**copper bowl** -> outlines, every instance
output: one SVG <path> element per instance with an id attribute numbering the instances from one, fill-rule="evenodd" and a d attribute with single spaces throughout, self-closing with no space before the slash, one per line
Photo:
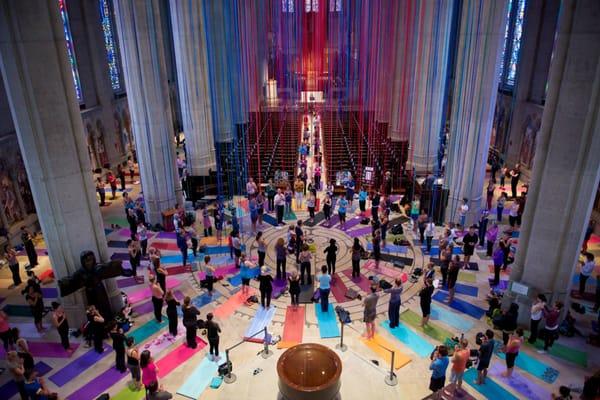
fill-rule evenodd
<path id="1" fill-rule="evenodd" d="M 283 398 L 287 400 L 332 400 L 338 395 L 341 384 L 340 379 L 342 368 L 341 360 L 336 353 L 323 345 L 311 343 L 297 345 L 285 351 L 278 360 L 277 369 L 279 380 L 279 389 Z"/>

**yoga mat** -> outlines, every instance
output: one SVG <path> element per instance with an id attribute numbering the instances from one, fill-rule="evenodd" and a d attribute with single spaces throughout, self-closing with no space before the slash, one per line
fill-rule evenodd
<path id="1" fill-rule="evenodd" d="M 434 303 L 431 306 L 431 312 L 430 316 L 432 320 L 437 320 L 446 324 L 447 325 L 452 327 L 461 332 L 466 332 L 470 330 L 473 326 L 472 322 L 449 310 Z"/>
<path id="2" fill-rule="evenodd" d="M 444 303 L 448 295 L 448 293 L 441 291 L 437 291 L 432 298 L 437 301 L 445 304 L 451 308 L 466 314 L 476 319 L 480 319 L 484 315 L 486 310 L 462 300 L 455 297 L 450 304 Z"/>
<path id="3" fill-rule="evenodd" d="M 207 292 L 203 293 L 203 294 L 192 299 L 191 303 L 197 308 L 199 309 L 204 306 L 212 302 L 221 297 L 221 293 L 217 291 L 213 291 L 212 296 Z"/>
<path id="4" fill-rule="evenodd" d="M 161 231 L 163 232 L 159 232 L 156 237 L 160 239 L 176 239 L 176 233 L 174 232 L 169 232 Z"/>
<path id="5" fill-rule="evenodd" d="M 412 265 L 414 261 L 412 258 L 395 255 L 387 253 L 383 253 L 382 255 L 381 253 L 381 260 L 387 262 L 391 263 L 392 265 L 395 263 L 399 263 L 406 266 Z"/>
<path id="6" fill-rule="evenodd" d="M 275 299 L 279 298 L 285 291 L 287 288 L 287 277 L 291 274 L 287 273 L 286 274 L 286 279 L 279 279 L 275 278 L 273 281 L 272 286 L 273 290 L 272 291 L 272 298 Z"/>
<path id="7" fill-rule="evenodd" d="M 372 232 L 372 227 L 370 226 L 365 226 L 367 227 L 363 227 L 348 231 L 346 231 L 346 234 L 351 238 L 355 238 L 371 234 Z M 371 250 L 369 251 L 372 251 L 372 243 L 368 243 L 368 246 L 371 246 Z"/>
<path id="8" fill-rule="evenodd" d="M 240 273 L 228 278 L 227 279 L 232 286 L 237 286 L 241 285 L 242 281 L 241 273 Z M 260 272 L 260 268 L 256 267 L 249 270 L 250 278 L 251 279 L 253 279 L 259 276 Z"/>
<path id="9" fill-rule="evenodd" d="M 106 236 L 107 236 L 114 231 L 111 229 L 106 229 L 105 227 L 104 231 Z"/>
<path id="10" fill-rule="evenodd" d="M 296 213 L 295 215 L 294 211 L 290 211 L 289 213 L 285 213 L 284 216 L 284 220 L 296 220 L 297 218 Z"/>
<path id="11" fill-rule="evenodd" d="M 401 278 L 402 282 L 406 282 L 408 279 L 408 275 L 402 271 L 402 270 L 386 266 L 383 262 L 380 262 L 379 268 L 377 269 L 374 261 L 371 260 L 362 267 L 368 270 L 375 273 L 379 273 L 385 275 L 394 279 Z"/>
<path id="12" fill-rule="evenodd" d="M 264 222 L 272 226 L 278 226 L 276 218 L 268 214 L 263 214 L 263 222 Z"/>
<path id="13" fill-rule="evenodd" d="M 197 347 L 194 349 L 187 347 L 187 343 L 183 343 L 171 351 L 165 356 L 156 362 L 156 366 L 159 371 L 158 375 L 159 378 L 163 378 L 179 366 L 185 365 L 185 362 L 195 354 L 201 351 L 207 344 L 201 338 L 197 337 L 196 338 Z"/>
<path id="14" fill-rule="evenodd" d="M 389 326 L 389 321 L 384 321 L 379 325 L 382 327 L 397 339 L 404 344 L 420 357 L 429 357 L 435 347 L 421 336 L 405 326 L 402 322 L 398 327 L 392 329 Z"/>
<path id="15" fill-rule="evenodd" d="M 509 280 L 500 280 L 498 285 L 492 285 L 493 279 L 495 278 L 491 277 L 488 277 L 488 280 L 490 285 L 493 289 L 498 290 L 504 291 L 508 289 Z"/>
<path id="16" fill-rule="evenodd" d="M 340 274 L 338 273 L 334 275 L 331 284 L 331 293 L 335 299 L 337 303 L 341 303 L 346 302 L 351 300 L 346 297 L 347 288 L 342 279 Z"/>
<path id="17" fill-rule="evenodd" d="M 3 311 L 10 316 L 17 317 L 32 317 L 33 315 L 31 311 L 31 309 L 29 305 L 19 305 L 7 304 L 3 307 Z"/>
<path id="18" fill-rule="evenodd" d="M 335 215 L 332 215 L 329 221 L 330 222 L 328 222 L 324 220 L 320 225 L 320 226 L 328 228 L 330 228 L 334 226 L 339 223 L 339 215 L 337 214 L 333 214 Z"/>
<path id="19" fill-rule="evenodd" d="M 153 311 L 153 305 L 152 301 L 145 301 L 147 302 L 140 303 L 136 305 L 131 308 L 132 313 L 136 315 L 136 316 L 140 316 L 149 313 Z"/>
<path id="20" fill-rule="evenodd" d="M 441 343 L 445 342 L 447 338 L 452 338 L 454 334 L 443 328 L 429 322 L 424 328 L 420 327 L 421 316 L 409 309 L 408 309 L 399 316 L 401 320 L 406 323 L 418 332 L 422 332 L 429 336 L 435 340 Z"/>
<path id="21" fill-rule="evenodd" d="M 112 241 L 108 241 L 107 245 L 111 248 L 128 248 L 127 242 L 125 241 L 114 241 L 110 240 Z"/>
<path id="22" fill-rule="evenodd" d="M 225 276 L 237 273 L 240 269 L 236 268 L 235 264 L 230 264 L 221 267 L 215 268 L 215 270 L 213 276 L 217 277 L 220 276 Z M 203 272 L 200 272 L 198 276 L 199 280 L 204 280 L 206 277 L 206 272 L 202 271 Z M 212 264 L 212 260 L 211 258 L 211 262 Z"/>
<path id="23" fill-rule="evenodd" d="M 476 276 L 475 274 L 463 271 L 459 271 L 458 276 L 458 280 L 463 282 L 470 283 L 476 283 Z"/>
<path id="24" fill-rule="evenodd" d="M 140 351 L 149 350 L 153 357 L 156 357 L 170 346 L 176 343 L 185 336 L 186 330 L 183 325 L 181 320 L 178 320 L 177 335 L 173 337 L 168 331 L 160 333 L 160 334 L 151 340 L 140 346 Z"/>
<path id="25" fill-rule="evenodd" d="M 406 254 L 408 249 L 407 246 L 401 246 L 388 243 L 386 246 L 381 248 L 381 252 L 384 253 L 395 253 Z M 367 250 L 369 251 L 373 251 L 373 247 L 372 243 L 368 243 L 367 246 Z"/>
<path id="26" fill-rule="evenodd" d="M 43 296 L 43 298 L 47 299 L 50 298 L 58 298 L 59 296 L 58 289 L 53 287 L 43 287 L 45 288 L 41 288 Z"/>
<path id="27" fill-rule="evenodd" d="M 315 281 L 314 276 L 311 284 L 309 284 L 301 285 L 301 291 L 299 295 L 299 303 L 305 304 L 309 303 L 313 303 L 312 302 L 313 295 L 315 291 L 314 287 Z"/>
<path id="28" fill-rule="evenodd" d="M 122 289 L 123 288 L 134 286 L 141 284 L 143 284 L 145 280 L 144 276 L 138 276 L 136 280 L 136 277 L 129 277 L 121 279 L 117 279 L 117 286 Z"/>
<path id="29" fill-rule="evenodd" d="M 347 220 L 343 229 L 342 230 L 341 224 L 336 226 L 337 229 L 345 232 L 354 227 L 360 224 L 360 222 L 362 219 L 362 217 L 358 217 L 350 218 L 347 217 Z M 370 230 L 370 226 L 366 226 L 369 227 Z"/>
<path id="30" fill-rule="evenodd" d="M 587 286 L 596 286 L 597 283 L 595 278 L 593 277 L 591 277 L 587 280 L 586 285 Z M 578 285 L 580 279 L 579 274 L 577 274 L 572 277 L 572 282 L 574 285 Z"/>
<path id="31" fill-rule="evenodd" d="M 240 306 L 246 302 L 247 298 L 255 294 L 255 292 L 251 287 L 248 294 L 243 294 L 239 291 L 233 295 L 223 303 L 218 306 L 213 310 L 213 314 L 215 317 L 224 319 L 232 315 Z"/>
<path id="32" fill-rule="evenodd" d="M 74 342 L 71 343 L 72 352 L 68 352 L 64 349 L 60 343 L 50 342 L 46 342 L 28 341 L 28 346 L 31 353 L 34 357 L 61 358 L 70 358 L 74 354 L 78 347 L 79 347 L 80 343 Z M 5 357 L 5 352 L 3 346 L 0 350 L 0 357 Z"/>
<path id="33" fill-rule="evenodd" d="M 391 365 L 391 361 L 392 351 L 395 352 L 394 357 L 394 369 L 399 369 L 411 362 L 411 358 L 400 350 L 389 341 L 380 335 L 376 333 L 372 339 L 361 338 L 362 343 L 363 343 L 385 361 L 387 365 Z"/>
<path id="34" fill-rule="evenodd" d="M 506 369 L 504 364 L 500 362 L 494 362 L 488 370 L 488 375 L 493 377 L 498 381 L 511 388 L 528 400 L 544 400 L 551 399 L 551 393 L 541 386 L 537 384 L 530 379 L 524 376 L 515 370 L 513 370 L 510 378 L 502 376 Z"/>
<path id="35" fill-rule="evenodd" d="M 302 342 L 303 336 L 303 330 L 305 322 L 305 307 L 299 306 L 300 307 L 288 306 L 286 310 L 283 333 L 281 341 L 277 345 L 278 348 L 288 348 L 293 346 Z"/>
<path id="36" fill-rule="evenodd" d="M 215 254 L 222 254 L 224 253 L 229 254 L 229 250 L 230 251 L 228 246 L 212 246 L 204 248 L 204 254 L 212 255 Z M 245 245 L 241 245 L 241 251 L 244 252 L 245 250 Z"/>
<path id="37" fill-rule="evenodd" d="M 143 288 L 137 289 L 129 293 L 127 293 L 129 302 L 131 303 L 135 303 L 145 299 L 148 299 L 152 296 L 151 292 L 150 287 Z M 181 281 L 176 278 L 167 278 L 166 285 L 167 289 L 171 289 L 175 287 L 180 285 Z"/>
<path id="38" fill-rule="evenodd" d="M 219 243 L 219 241 L 216 236 L 209 236 L 201 238 L 200 237 L 199 244 L 199 245 L 204 246 L 209 246 L 218 245 Z"/>
<path id="39" fill-rule="evenodd" d="M 224 264 L 228 264 L 226 265 L 232 264 L 233 266 L 232 262 L 235 260 L 232 258 L 228 256 L 230 255 L 221 255 L 217 256 L 211 256 L 211 260 L 210 263 L 216 266 L 224 266 Z M 202 261 L 200 262 L 203 262 L 203 258 Z"/>
<path id="40" fill-rule="evenodd" d="M 455 293 L 469 296 L 473 297 L 477 297 L 478 295 L 478 289 L 477 287 L 459 283 L 455 283 Z M 443 290 L 447 290 L 447 286 L 443 286 Z"/>
<path id="41" fill-rule="evenodd" d="M 322 338 L 334 338 L 340 336 L 340 331 L 337 322 L 337 315 L 335 312 L 332 304 L 328 304 L 328 312 L 323 312 L 319 304 L 316 304 L 315 307 L 316 315 L 318 323 L 320 336 Z"/>
<path id="42" fill-rule="evenodd" d="M 477 370 L 474 368 L 470 368 L 465 371 L 463 378 L 464 382 L 468 383 L 471 387 L 482 395 L 487 399 L 508 400 L 518 400 L 518 398 L 513 395 L 493 380 L 488 377 L 484 385 L 476 385 L 477 377 Z"/>
<path id="43" fill-rule="evenodd" d="M 10 321 L 10 328 L 17 328 L 19 331 L 19 337 L 40 339 L 45 335 L 37 331 L 33 322 L 23 323 L 17 323 Z"/>
<path id="44" fill-rule="evenodd" d="M 161 264 L 176 264 L 180 265 L 183 264 L 183 258 L 181 254 L 173 254 L 169 255 L 165 255 L 161 256 L 160 260 Z M 188 254 L 187 264 L 188 263 L 190 263 L 194 261 L 199 261 L 203 260 L 203 256 L 199 252 L 198 257 L 193 257 L 193 255 L 189 249 Z"/>
<path id="45" fill-rule="evenodd" d="M 10 381 L 1 386 L 0 387 L 0 393 L 2 396 L 2 398 L 9 399 L 14 396 L 18 394 L 18 388 L 16 384 L 12 379 Z M 34 365 L 34 369 L 37 373 L 38 377 L 45 375 L 52 370 L 52 367 L 47 364 L 43 362 L 38 362 Z"/>
<path id="46" fill-rule="evenodd" d="M 352 278 L 352 273 L 351 269 L 347 269 L 342 272 L 354 283 L 363 291 L 367 293 L 370 293 L 370 288 L 372 284 L 372 281 L 370 280 L 362 274 L 361 273 L 359 277 Z"/>
<path id="47" fill-rule="evenodd" d="M 119 230 L 118 233 L 119 236 L 127 237 L 131 237 L 131 233 L 130 229 L 127 228 L 123 228 Z"/>
<path id="48" fill-rule="evenodd" d="M 133 331 L 129 332 L 127 336 L 134 338 L 135 343 L 139 345 L 140 344 L 163 328 L 168 325 L 168 321 L 167 317 L 163 315 L 162 322 L 158 323 L 154 318 L 150 320 Z"/>
<path id="49" fill-rule="evenodd" d="M 304 225 L 309 227 L 313 227 L 316 225 L 320 224 L 324 219 L 325 218 L 323 212 L 320 212 L 316 213 L 312 223 L 311 223 L 309 218 L 304 221 Z"/>
<path id="50" fill-rule="evenodd" d="M 547 353 L 553 356 L 573 363 L 579 365 L 583 367 L 587 367 L 588 363 L 588 353 L 571 347 L 566 346 L 558 342 L 554 342 L 554 343 Z M 538 339 L 534 345 L 532 345 L 537 349 L 543 349 L 544 345 L 544 340 Z M 525 344 L 529 346 L 533 346 L 526 340 Z"/>
<path id="51" fill-rule="evenodd" d="M 38 277 L 42 282 L 46 281 L 48 279 L 50 280 L 54 279 L 54 274 L 52 269 L 50 267 L 39 274 Z"/>
<path id="52" fill-rule="evenodd" d="M 525 352 L 521 350 L 516 358 L 515 365 L 518 368 L 548 383 L 554 383 L 559 374 L 559 371 L 547 365 Z M 506 354 L 496 350 L 495 354 L 500 358 L 504 360 Z"/>
<path id="53" fill-rule="evenodd" d="M 111 225 L 126 226 L 130 225 L 129 224 L 126 218 L 113 216 L 110 216 L 105 219 L 106 222 Z"/>
<path id="54" fill-rule="evenodd" d="M 48 254 L 47 249 L 43 248 L 36 248 L 35 250 L 37 255 L 40 256 L 47 256 Z M 25 250 L 22 250 L 17 253 L 17 256 L 26 256 L 27 254 Z"/>
<path id="55" fill-rule="evenodd" d="M 178 248 L 177 243 L 173 242 L 165 242 L 153 241 L 150 246 L 160 250 L 176 251 L 180 251 L 179 246 Z"/>
<path id="56" fill-rule="evenodd" d="M 57 386 L 61 387 L 68 383 L 84 372 L 89 368 L 93 366 L 100 360 L 110 354 L 112 355 L 112 348 L 108 344 L 104 344 L 104 349 L 103 353 L 98 353 L 92 348 L 76 359 L 73 360 L 48 378 L 51 381 Z"/>
<path id="57" fill-rule="evenodd" d="M 191 399 L 198 399 L 210 384 L 213 377 L 217 375 L 219 362 L 210 361 L 208 358 L 204 358 L 200 364 L 196 367 L 184 382 L 183 385 L 178 388 L 176 393 Z"/>
<path id="58" fill-rule="evenodd" d="M 125 261 L 129 261 L 130 257 L 128 253 L 122 253 L 116 252 L 111 255 L 111 260 L 118 260 Z"/>
<path id="59" fill-rule="evenodd" d="M 192 266 L 193 265 L 189 264 L 187 266 L 179 265 L 180 266 L 167 267 L 166 270 L 169 276 L 192 272 Z"/>
<path id="60" fill-rule="evenodd" d="M 84 384 L 83 386 L 66 397 L 69 400 L 88 400 L 97 398 L 101 394 L 107 391 L 112 386 L 117 383 L 123 378 L 130 375 L 129 371 L 119 372 L 116 368 L 111 367 L 100 374 L 90 381 Z M 144 392 L 141 390 L 141 394 L 143 398 Z"/>
<path id="61" fill-rule="evenodd" d="M 264 343 L 264 335 L 260 334 L 256 336 L 251 338 L 252 335 L 267 328 L 270 325 L 275 314 L 276 308 L 273 306 L 266 308 L 259 306 L 250 324 L 246 330 L 244 335 L 244 339 L 253 342 Z"/>
<path id="62" fill-rule="evenodd" d="M 500 274 L 501 277 L 504 276 L 508 277 L 511 271 L 511 267 L 507 267 L 506 271 L 501 269 Z M 494 274 L 494 266 L 492 265 L 488 265 L 488 270 L 490 274 Z"/>

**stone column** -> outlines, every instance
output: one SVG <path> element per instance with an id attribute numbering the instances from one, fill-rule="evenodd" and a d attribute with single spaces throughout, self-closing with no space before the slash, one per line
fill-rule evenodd
<path id="1" fill-rule="evenodd" d="M 453 2 L 449 1 L 433 2 L 426 0 L 422 0 L 418 2 L 415 31 L 417 36 L 415 42 L 417 47 L 413 83 L 413 98 L 412 113 L 410 125 L 410 155 L 408 161 L 415 169 L 417 173 L 432 172 L 437 161 L 440 134 L 444 127 L 442 119 L 447 78 L 450 33 L 452 22 Z"/>
<path id="2" fill-rule="evenodd" d="M 600 26 L 598 20 L 600 5 L 596 0 L 565 0 L 562 4 L 548 84 L 549 88 L 533 167 L 531 183 L 525 210 L 516 259 L 512 269 L 511 280 L 521 283 L 533 289 L 530 298 L 509 292 L 509 301 L 516 299 L 526 308 L 535 294 L 544 292 L 551 300 L 567 300 L 574 270 L 600 178 L 600 82 Z M 522 320 L 528 320 L 528 312 L 521 312 Z"/>
<path id="3" fill-rule="evenodd" d="M 451 113 L 450 137 L 447 153 L 448 157 L 445 174 L 445 186 L 449 191 L 448 205 L 446 211 L 446 220 L 457 222 L 458 218 L 458 208 L 464 198 L 468 198 L 469 212 L 466 223 L 471 224 L 475 222 L 480 208 L 485 180 L 487 157 L 499 80 L 498 71 L 506 21 L 507 1 L 468 0 L 463 2 L 455 70 L 455 78 Z"/>
<path id="4" fill-rule="evenodd" d="M 164 16 L 160 13 L 161 8 L 159 0 L 116 0 L 114 3 L 117 29 L 119 34 L 119 42 L 124 70 L 124 77 L 127 90 L 127 98 L 132 120 L 132 128 L 135 138 L 142 187 L 149 221 L 154 224 L 162 221 L 161 212 L 171 208 L 177 203 L 183 203 L 181 187 L 176 168 L 172 116 L 169 95 L 166 63 L 162 30 Z"/>
<path id="5" fill-rule="evenodd" d="M 36 206 L 39 220 L 48 249 L 51 263 L 56 279 L 70 275 L 80 267 L 80 254 L 82 250 L 92 250 L 100 260 L 108 260 L 108 250 L 101 216 L 90 171 L 90 163 L 87 153 L 83 127 L 72 79 L 61 18 L 58 11 L 58 3 L 52 0 L 32 2 L 11 0 L 0 3 L 0 58 L 2 73 L 19 142 Z M 86 316 L 83 312 L 84 299 L 81 291 L 62 299 L 73 326 L 78 326 Z M 120 293 L 113 280 L 107 280 L 105 284 L 114 310 L 122 305 Z"/>
<path id="6" fill-rule="evenodd" d="M 216 170 L 214 143 L 213 136 L 211 101 L 209 84 L 206 45 L 207 45 L 204 26 L 204 2 L 170 1 L 174 46 L 177 69 L 179 96 L 186 142 L 187 162 L 188 169 L 192 175 L 208 175 L 208 170 Z"/>

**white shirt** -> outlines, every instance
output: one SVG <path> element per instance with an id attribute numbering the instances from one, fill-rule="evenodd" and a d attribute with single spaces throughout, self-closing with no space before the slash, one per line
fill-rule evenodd
<path id="1" fill-rule="evenodd" d="M 256 190 L 256 185 L 252 182 L 248 182 L 247 185 L 247 193 L 250 194 L 254 194 Z"/>
<path id="2" fill-rule="evenodd" d="M 584 263 L 582 267 L 581 268 L 581 274 L 585 276 L 591 276 L 591 275 L 594 270 L 595 266 L 595 262 L 593 261 L 589 261 L 585 263 Z"/>
<path id="3" fill-rule="evenodd" d="M 432 237 L 434 236 L 435 232 L 435 224 L 432 222 L 431 222 L 426 225 L 425 234 L 425 236 Z"/>
<path id="4" fill-rule="evenodd" d="M 460 206 L 459 211 L 460 216 L 465 216 L 469 209 L 468 205 L 466 204 L 464 204 Z"/>
<path id="5" fill-rule="evenodd" d="M 542 310 L 543 308 L 543 303 L 538 303 L 540 304 L 534 304 L 531 309 L 531 319 L 534 320 L 538 321 L 542 318 L 543 314 Z"/>
<path id="6" fill-rule="evenodd" d="M 279 193 L 275 195 L 274 200 L 274 204 L 277 206 L 284 206 L 285 204 L 285 197 L 283 194 Z"/>
<path id="7" fill-rule="evenodd" d="M 519 206 L 516 202 L 512 204 L 510 208 L 509 215 L 513 217 L 517 217 L 518 215 Z"/>

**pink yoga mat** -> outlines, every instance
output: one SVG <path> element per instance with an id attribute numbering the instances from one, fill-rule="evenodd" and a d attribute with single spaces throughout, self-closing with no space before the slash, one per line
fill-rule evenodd
<path id="1" fill-rule="evenodd" d="M 194 349 L 189 348 L 185 343 L 183 343 L 171 351 L 167 355 L 156 362 L 156 365 L 159 371 L 158 375 L 159 379 L 164 377 L 178 367 L 182 365 L 194 355 L 203 349 L 207 344 L 200 338 L 196 336 L 197 347 Z"/>
<path id="2" fill-rule="evenodd" d="M 127 294 L 130 303 L 135 303 L 143 300 L 148 299 L 152 296 L 151 291 L 149 287 L 146 287 L 141 289 L 137 289 Z M 171 289 L 177 286 L 181 283 L 179 279 L 175 278 L 167 278 L 166 285 L 167 289 Z"/>
<path id="3" fill-rule="evenodd" d="M 362 267 L 370 271 L 383 274 L 388 276 L 394 278 L 394 279 L 400 277 L 403 282 L 407 282 L 408 278 L 407 274 L 395 268 L 387 266 L 387 263 L 383 262 L 379 262 L 379 268 L 376 268 L 374 261 L 370 260 Z"/>
<path id="4" fill-rule="evenodd" d="M 149 350 L 154 357 L 161 353 L 165 350 L 170 346 L 176 343 L 185 336 L 186 331 L 183 325 L 181 320 L 179 319 L 177 336 L 173 336 L 168 332 L 164 332 L 150 341 L 141 346 L 140 350 Z"/>
<path id="5" fill-rule="evenodd" d="M 353 278 L 351 269 L 347 269 L 343 271 L 344 274 L 363 291 L 367 293 L 370 293 L 370 288 L 372 284 L 372 280 L 371 282 L 367 277 L 362 274 L 357 278 Z"/>
<path id="6" fill-rule="evenodd" d="M 343 281 L 340 273 L 334 274 L 331 284 L 331 292 L 334 297 L 338 303 L 346 302 L 351 300 L 345 296 L 348 289 Z"/>
<path id="7" fill-rule="evenodd" d="M 50 342 L 44 342 L 28 341 L 28 346 L 31 353 L 34 357 L 62 358 L 70 358 L 76 351 L 80 344 L 76 342 L 71 342 L 71 347 L 73 350 L 72 352 L 68 352 L 64 349 L 60 343 Z M 0 347 L 0 356 L 1 358 L 5 357 L 5 352 L 3 347 Z"/>
<path id="8" fill-rule="evenodd" d="M 150 246 L 150 247 L 154 247 L 160 250 L 165 250 L 178 251 L 180 250 L 175 242 L 165 242 L 153 241 Z"/>
<path id="9" fill-rule="evenodd" d="M 175 266 L 166 268 L 167 271 L 169 276 L 174 275 L 180 274 L 187 273 L 191 272 L 191 265 L 188 264 L 188 265 L 184 267 L 183 265 Z"/>

